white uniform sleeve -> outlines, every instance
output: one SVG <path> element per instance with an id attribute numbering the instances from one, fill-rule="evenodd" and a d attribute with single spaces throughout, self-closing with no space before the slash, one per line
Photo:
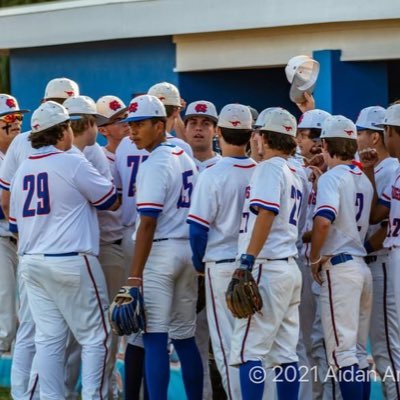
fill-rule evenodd
<path id="1" fill-rule="evenodd" d="M 260 168 L 260 170 L 255 174 L 254 179 L 251 183 L 250 202 L 249 201 L 250 209 L 253 213 L 258 213 L 258 208 L 262 208 L 273 212 L 277 215 L 280 210 L 280 199 L 283 188 L 282 169 L 271 163 L 267 162 L 255 168 Z"/>
<path id="2" fill-rule="evenodd" d="M 85 156 L 92 164 L 98 171 L 101 175 L 110 180 L 113 180 L 108 160 L 100 146 L 96 143 L 91 146 L 86 146 L 83 151 Z"/>
<path id="3" fill-rule="evenodd" d="M 340 182 L 333 174 L 326 173 L 319 178 L 318 183 L 315 209 L 314 216 L 322 216 L 328 219 L 332 222 L 334 221 L 337 215 L 339 207 L 340 199 L 340 193 L 339 186 Z"/>
<path id="4" fill-rule="evenodd" d="M 18 233 L 18 222 L 16 216 L 17 216 L 16 209 L 18 201 L 17 200 L 18 191 L 14 192 L 13 188 L 13 184 L 11 184 L 9 189 L 11 192 L 10 201 L 9 222 L 9 230 L 14 233 Z"/>
<path id="5" fill-rule="evenodd" d="M 21 141 L 18 135 L 11 143 L 10 147 L 8 149 L 0 169 L 0 184 L 1 188 L 6 190 L 10 190 L 11 183 L 15 173 L 19 167 L 19 163 L 17 159 L 18 143 Z"/>
<path id="6" fill-rule="evenodd" d="M 81 157 L 77 156 L 77 160 L 80 160 L 74 175 L 74 181 L 81 194 L 96 208 L 102 210 L 108 209 L 116 200 L 117 195 L 115 187 L 110 180 L 100 175 L 90 162 Z"/>
<path id="7" fill-rule="evenodd" d="M 190 210 L 187 219 L 188 223 L 193 222 L 199 224 L 208 229 L 216 217 L 218 208 L 218 193 L 215 187 L 215 183 L 211 176 L 205 170 L 199 177 L 192 194 Z"/>
<path id="8" fill-rule="evenodd" d="M 171 179 L 169 169 L 163 164 L 161 160 L 152 160 L 152 163 L 143 164 L 139 170 L 136 183 L 137 187 L 136 202 L 138 212 L 148 212 L 152 213 L 157 212 L 161 212 L 163 209 L 169 184 Z"/>

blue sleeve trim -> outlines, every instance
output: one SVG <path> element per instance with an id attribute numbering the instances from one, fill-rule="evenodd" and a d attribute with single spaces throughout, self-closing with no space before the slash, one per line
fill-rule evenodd
<path id="1" fill-rule="evenodd" d="M 117 199 L 118 196 L 116 192 L 107 200 L 107 201 L 99 205 L 96 205 L 95 208 L 99 210 L 107 210 L 114 204 Z"/>
<path id="2" fill-rule="evenodd" d="M 10 187 L 8 187 L 0 183 L 0 188 L 7 191 L 10 191 Z"/>
<path id="3" fill-rule="evenodd" d="M 0 206 L 0 217 L 1 221 L 3 219 L 5 219 L 5 215 L 2 208 Z"/>
<path id="4" fill-rule="evenodd" d="M 206 250 L 208 238 L 208 229 L 201 225 L 193 221 L 190 221 L 189 226 L 189 234 L 190 244 L 192 251 L 192 260 L 195 268 L 198 272 L 203 273 L 205 269 L 205 265 L 203 261 L 204 255 Z"/>
<path id="5" fill-rule="evenodd" d="M 255 207 L 259 207 L 272 212 L 276 215 L 280 214 L 279 213 L 279 209 L 275 207 L 268 206 L 264 204 L 258 203 L 252 203 L 250 207 L 250 210 L 253 214 L 258 215 L 258 210 L 255 209 Z"/>
<path id="6" fill-rule="evenodd" d="M 382 199 L 379 199 L 378 202 L 378 204 L 383 205 L 385 207 L 390 209 L 391 207 L 391 203 L 392 202 L 388 201 Z"/>
<path id="7" fill-rule="evenodd" d="M 318 211 L 314 216 L 314 218 L 318 216 L 325 218 L 332 222 L 334 221 L 336 217 L 334 212 L 330 210 L 325 209 Z"/>
<path id="8" fill-rule="evenodd" d="M 197 226 L 202 228 L 203 229 L 207 232 L 209 231 L 209 228 L 201 224 L 190 219 L 187 219 L 186 222 L 191 225 L 192 224 L 197 225 Z"/>
<path id="9" fill-rule="evenodd" d="M 10 232 L 17 233 L 18 233 L 18 226 L 16 224 L 10 223 L 9 224 L 9 228 Z"/>
<path id="10" fill-rule="evenodd" d="M 155 218 L 157 219 L 160 214 L 161 211 L 160 210 L 148 209 L 141 209 L 139 212 L 140 216 L 143 216 Z"/>

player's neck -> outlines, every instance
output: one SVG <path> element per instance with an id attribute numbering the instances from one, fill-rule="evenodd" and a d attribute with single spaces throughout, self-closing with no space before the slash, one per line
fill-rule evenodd
<path id="1" fill-rule="evenodd" d="M 0 141 L 0 150 L 3 154 L 7 154 L 6 153 L 10 145 L 10 143 L 1 143 Z"/>
<path id="2" fill-rule="evenodd" d="M 384 146 L 378 146 L 374 148 L 377 152 L 378 158 L 378 163 L 379 163 L 390 156 L 388 151 L 387 150 Z"/>
<path id="3" fill-rule="evenodd" d="M 199 161 L 203 162 L 214 157 L 215 156 L 215 152 L 210 148 L 210 149 L 199 151 L 193 151 L 194 158 L 195 158 Z"/>
<path id="4" fill-rule="evenodd" d="M 108 142 L 106 146 L 105 146 L 107 150 L 111 153 L 115 154 L 117 148 L 121 141 L 112 140 L 108 139 Z"/>
<path id="5" fill-rule="evenodd" d="M 221 144 L 221 149 L 223 157 L 244 157 L 246 156 L 245 147 L 243 146 L 236 146 L 228 144 Z"/>

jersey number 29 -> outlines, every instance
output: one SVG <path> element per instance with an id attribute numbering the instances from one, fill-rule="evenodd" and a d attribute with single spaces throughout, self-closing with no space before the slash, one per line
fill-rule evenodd
<path id="1" fill-rule="evenodd" d="M 32 217 L 36 215 L 45 215 L 50 213 L 50 203 L 48 183 L 48 177 L 47 173 L 39 173 L 37 176 L 33 175 L 25 175 L 23 182 L 23 190 L 28 192 L 27 194 L 23 209 L 23 217 Z M 31 205 L 34 194 L 36 194 L 37 200 L 36 207 Z"/>

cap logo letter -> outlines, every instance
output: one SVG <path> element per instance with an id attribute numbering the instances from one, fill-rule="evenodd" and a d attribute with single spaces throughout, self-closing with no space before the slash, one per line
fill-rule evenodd
<path id="1" fill-rule="evenodd" d="M 290 126 L 281 125 L 285 128 L 286 132 L 290 132 L 293 128 Z"/>
<path id="2" fill-rule="evenodd" d="M 351 136 L 353 132 L 353 130 L 344 130 L 345 133 L 349 136 Z"/>
<path id="3" fill-rule="evenodd" d="M 33 127 L 36 131 L 40 126 L 40 124 L 36 123 L 38 124 L 33 125 Z"/>
<path id="4" fill-rule="evenodd" d="M 200 113 L 204 113 L 207 112 L 207 105 L 203 103 L 200 103 L 195 106 L 195 111 Z"/>
<path id="5" fill-rule="evenodd" d="M 74 95 L 74 91 L 65 91 L 66 94 L 70 97 Z"/>
<path id="6" fill-rule="evenodd" d="M 137 111 L 138 107 L 138 103 L 136 102 L 132 103 L 129 106 L 129 107 L 128 111 L 134 113 Z"/>
<path id="7" fill-rule="evenodd" d="M 6 105 L 10 108 L 16 108 L 16 104 L 14 100 L 15 99 L 9 98 L 6 101 Z"/>
<path id="8" fill-rule="evenodd" d="M 236 120 L 234 121 L 229 121 L 234 127 L 238 126 L 240 123 L 240 121 Z"/>
<path id="9" fill-rule="evenodd" d="M 121 108 L 122 107 L 120 103 L 116 100 L 114 100 L 109 103 L 109 108 L 114 111 L 115 111 Z"/>

